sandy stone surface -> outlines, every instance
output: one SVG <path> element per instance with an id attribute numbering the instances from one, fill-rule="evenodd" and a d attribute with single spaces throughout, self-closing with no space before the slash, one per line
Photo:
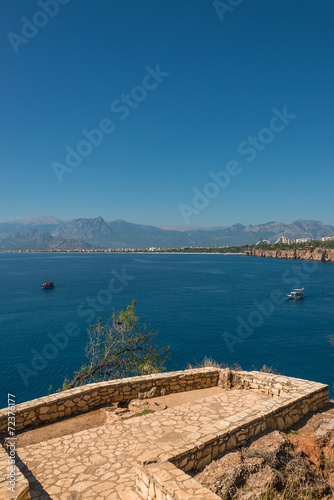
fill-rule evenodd
<path id="1" fill-rule="evenodd" d="M 63 422 L 72 433 L 55 437 L 51 433 L 49 437 L 35 444 L 28 444 L 28 437 L 18 445 L 18 457 L 21 461 L 19 467 L 30 482 L 31 499 L 46 500 L 51 498 L 55 500 L 105 499 L 114 500 L 140 500 L 135 488 L 135 477 L 136 459 L 145 452 L 157 448 L 168 452 L 178 440 L 191 439 L 199 432 L 204 432 L 207 426 L 226 417 L 230 417 L 270 398 L 254 392 L 239 390 L 228 391 L 215 387 L 210 389 L 194 391 L 155 398 L 149 402 L 158 409 L 153 413 L 124 420 L 110 418 L 101 424 L 96 417 L 96 427 L 81 429 L 82 421 L 77 429 L 73 429 L 73 422 L 80 422 L 74 418 Z M 156 406 L 155 401 L 163 408 L 167 404 L 167 409 L 163 410 Z M 92 420 L 89 425 L 94 424 Z"/>
<path id="2" fill-rule="evenodd" d="M 87 429 L 98 427 L 105 424 L 108 418 L 108 412 L 104 409 L 100 409 L 98 410 L 92 411 L 86 414 L 80 415 L 55 423 L 24 432 L 18 435 L 17 440 L 17 444 L 21 447 L 34 444 L 54 438 L 71 434 Z"/>

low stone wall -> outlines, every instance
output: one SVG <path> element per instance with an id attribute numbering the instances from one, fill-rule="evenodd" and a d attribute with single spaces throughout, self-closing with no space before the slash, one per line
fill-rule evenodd
<path id="1" fill-rule="evenodd" d="M 137 398 L 148 398 L 161 395 L 218 386 L 219 370 L 212 368 L 197 369 L 135 377 L 86 385 L 26 402 L 16 406 L 16 432 L 42 425 L 46 423 L 51 423 L 63 418 L 80 414 L 110 403 L 126 401 Z M 6 435 L 8 424 L 8 410 L 3 408 L 0 412 L 0 435 Z"/>
<path id="2" fill-rule="evenodd" d="M 299 379 L 270 373 L 254 371 L 249 372 L 241 371 L 237 371 L 229 369 L 220 370 L 218 385 L 225 389 L 241 389 L 252 390 L 268 396 L 276 396 L 297 391 L 300 392 L 311 389 L 314 383 L 303 379 Z"/>
<path id="3" fill-rule="evenodd" d="M 15 464 L 14 469 L 11 469 L 11 459 L 9 455 L 4 448 L 0 446 L 0 500 L 27 500 L 31 498 L 29 488 L 29 482 L 21 472 Z"/>
<path id="4" fill-rule="evenodd" d="M 181 442 L 168 453 L 157 450 L 153 450 L 149 455 L 144 455 L 138 460 L 137 481 L 137 490 L 144 500 L 177 500 L 190 499 L 195 500 L 218 499 L 219 497 L 205 488 L 186 473 L 192 470 L 200 470 L 221 454 L 247 442 L 252 437 L 263 431 L 280 430 L 288 429 L 310 411 L 317 411 L 328 403 L 328 386 L 308 381 L 258 372 L 237 372 L 230 370 L 221 370 L 218 384 L 226 389 L 240 388 L 259 392 L 273 397 L 251 408 L 221 420 L 212 425 L 208 425 L 203 436 L 199 436 L 191 443 Z"/>
<path id="5" fill-rule="evenodd" d="M 310 381 L 254 371 L 250 372 L 211 368 L 189 370 L 129 378 L 87 385 L 27 402 L 16 406 L 16 430 L 19 431 L 91 410 L 102 405 L 139 398 L 148 398 L 173 393 L 219 386 L 227 390 L 240 389 L 259 392 L 270 397 L 253 407 L 208 425 L 203 433 L 189 436 L 176 442 L 168 450 L 156 449 L 138 459 L 137 482 L 137 491 L 144 500 L 218 500 L 217 496 L 205 488 L 186 473 L 192 470 L 198 470 L 203 468 L 219 455 L 245 442 L 262 431 L 288 428 L 309 412 L 319 410 L 328 402 L 328 386 Z M 16 498 L 29 498 L 26 479 L 17 469 L 18 486 L 21 490 Z M 7 435 L 7 408 L 0 411 L 0 434 Z M 1 448 L 0 468 L 4 466 L 8 456 Z M 3 482 L 0 486 L 0 496 L 5 487 Z"/>
<path id="6" fill-rule="evenodd" d="M 222 500 L 216 494 L 210 491 L 170 462 L 164 462 L 157 464 L 151 464 L 146 466 L 144 471 L 139 469 L 137 472 L 137 490 L 141 497 L 146 500 Z"/>
<path id="7" fill-rule="evenodd" d="M 211 436 L 207 435 L 205 442 L 201 440 L 193 446 L 172 458 L 172 463 L 186 472 L 193 469 L 199 470 L 203 468 L 219 455 L 237 446 L 243 445 L 252 437 L 263 431 L 281 430 L 288 429 L 308 412 L 317 410 L 323 407 L 328 401 L 328 392 L 325 388 L 318 391 L 302 398 L 296 397 L 288 397 L 281 401 L 277 398 L 268 402 L 263 403 L 254 407 L 251 411 L 245 411 L 233 416 L 234 422 L 229 422 L 227 418 L 225 422 L 221 422 L 221 429 L 216 428 L 217 431 Z"/>

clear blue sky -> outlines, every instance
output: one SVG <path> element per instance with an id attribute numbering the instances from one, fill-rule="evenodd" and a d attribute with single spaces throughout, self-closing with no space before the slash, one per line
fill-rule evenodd
<path id="1" fill-rule="evenodd" d="M 193 207 L 194 187 L 202 192 L 211 178 L 209 173 L 224 170 L 229 161 L 236 160 L 242 170 L 202 208 L 188 218 L 191 226 L 230 225 L 237 222 L 258 224 L 273 220 L 288 222 L 301 218 L 321 220 L 334 225 L 332 209 L 334 177 L 333 159 L 334 83 L 334 4 L 332 0 L 241 0 L 238 6 L 217 10 L 211 0 L 95 0 L 61 0 L 55 5 L 56 0 L 14 0 L 0 3 L 1 108 L 0 129 L 2 146 L 0 152 L 1 179 L 0 220 L 4 221 L 44 214 L 66 219 L 102 216 L 107 220 L 122 218 L 132 222 L 157 225 L 185 225 L 179 205 Z M 81 131 L 96 129 L 104 118 L 111 119 L 113 132 L 102 134 L 102 142 L 91 149 L 76 168 L 57 177 L 52 165 L 57 162 L 69 167 L 65 160 L 67 145 L 74 149 L 85 138 Z M 284 111 L 295 116 L 280 132 L 278 121 L 272 122 L 273 110 Z M 250 137 L 255 137 L 259 148 L 255 155 L 245 154 Z M 145 76 L 159 65 L 164 77 Z M 130 102 L 118 102 L 130 95 Z"/>

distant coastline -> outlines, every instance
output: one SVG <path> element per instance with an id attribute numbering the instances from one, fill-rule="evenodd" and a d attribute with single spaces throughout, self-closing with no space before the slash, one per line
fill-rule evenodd
<path id="1" fill-rule="evenodd" d="M 188 251 L 154 251 L 142 250 L 124 251 L 120 249 L 116 249 L 111 251 L 101 250 L 90 251 L 72 250 L 54 250 L 56 251 L 48 250 L 0 250 L 0 254 L 64 254 L 87 254 L 91 255 L 102 254 L 147 254 L 152 255 L 161 254 L 168 255 L 172 254 L 174 255 L 178 254 L 201 255 L 245 255 L 245 252 L 242 251 L 238 252 L 204 251 L 202 252 L 198 251 L 194 252 Z"/>
<path id="2" fill-rule="evenodd" d="M 279 249 L 271 249 L 252 247 L 244 248 L 246 247 L 234 247 L 236 251 L 231 251 L 220 249 L 207 248 L 202 250 L 198 249 L 168 249 L 151 251 L 144 249 L 123 250 L 119 249 L 108 250 L 104 249 L 84 250 L 0 250 L 0 254 L 70 254 L 94 255 L 101 254 L 139 254 L 156 255 L 160 254 L 167 255 L 239 255 L 283 259 L 304 260 L 310 260 L 322 262 L 334 262 L 334 249 L 319 247 L 309 249 L 297 249 L 293 248 Z"/>
<path id="3" fill-rule="evenodd" d="M 10 253 L 21 254 L 82 254 L 86 255 L 107 254 L 146 254 L 150 255 L 165 254 L 184 254 L 205 255 L 203 254 L 240 255 L 273 258 L 300 260 L 311 260 L 321 262 L 334 262 L 334 240 L 330 239 L 326 241 L 313 240 L 309 242 L 293 243 L 276 243 L 272 244 L 262 241 L 255 245 L 231 246 L 218 247 L 217 245 L 212 247 L 196 246 L 193 247 L 189 246 L 178 248 L 149 247 L 135 248 L 103 248 L 105 247 L 46 249 L 4 249 L 0 250 L 0 254 L 6 254 Z"/>

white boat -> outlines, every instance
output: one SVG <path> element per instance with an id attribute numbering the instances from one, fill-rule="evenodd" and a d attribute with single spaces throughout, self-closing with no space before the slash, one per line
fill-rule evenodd
<path id="1" fill-rule="evenodd" d="M 304 288 L 300 288 L 302 289 L 294 289 L 294 290 L 289 293 L 291 294 L 286 294 L 287 299 L 292 300 L 299 300 L 304 298 L 305 296 L 304 292 Z"/>

